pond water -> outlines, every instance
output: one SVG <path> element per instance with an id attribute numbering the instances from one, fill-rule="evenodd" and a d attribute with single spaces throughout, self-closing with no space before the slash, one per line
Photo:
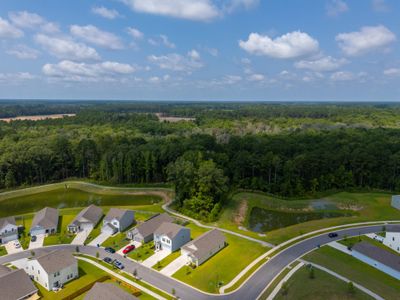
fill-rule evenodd
<path id="1" fill-rule="evenodd" d="M 265 209 L 257 207 L 253 207 L 250 213 L 249 218 L 249 227 L 252 231 L 259 232 L 265 232 L 309 221 L 327 218 L 332 218 L 346 216 L 351 216 L 351 213 L 335 211 L 331 211 L 305 212 L 285 212 Z"/>

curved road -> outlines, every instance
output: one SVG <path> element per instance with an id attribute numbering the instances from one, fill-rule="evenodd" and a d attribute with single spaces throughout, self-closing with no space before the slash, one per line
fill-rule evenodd
<path id="1" fill-rule="evenodd" d="M 203 300 L 231 300 L 256 299 L 270 282 L 289 264 L 321 245 L 327 244 L 333 241 L 343 239 L 344 236 L 354 236 L 378 232 L 382 230 L 382 225 L 377 225 L 346 229 L 335 231 L 340 235 L 336 238 L 332 239 L 324 234 L 304 240 L 287 248 L 276 255 L 261 267 L 237 290 L 228 294 L 219 295 L 204 293 L 192 287 L 139 264 L 116 254 L 111 255 L 105 252 L 104 249 L 91 246 L 80 246 L 80 252 L 92 256 L 96 256 L 96 252 L 99 252 L 101 258 L 108 256 L 120 260 L 126 267 L 125 271 L 131 274 L 135 268 L 139 276 L 146 282 L 151 284 L 168 293 L 174 288 L 178 297 L 185 300 L 192 300 L 196 299 Z M 4 264 L 18 259 L 25 258 L 30 256 L 30 250 L 1 257 L 0 258 L 0 264 Z M 75 252 L 76 246 L 70 245 L 61 245 L 42 248 L 34 250 L 36 255 L 57 249 L 68 249 Z M 387 232 L 393 229 L 400 230 L 400 225 L 386 225 Z"/>

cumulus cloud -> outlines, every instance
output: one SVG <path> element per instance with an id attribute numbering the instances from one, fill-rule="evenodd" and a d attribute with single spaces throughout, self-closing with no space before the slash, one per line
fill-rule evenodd
<path id="1" fill-rule="evenodd" d="M 319 50 L 319 42 L 307 34 L 299 31 L 294 31 L 273 39 L 268 36 L 264 36 L 257 33 L 251 33 L 247 41 L 239 41 L 239 46 L 249 53 L 257 55 L 263 55 L 280 59 L 290 59 L 313 54 Z"/>
<path id="2" fill-rule="evenodd" d="M 100 81 L 104 79 L 107 80 L 116 75 L 126 75 L 134 73 L 137 69 L 132 65 L 109 61 L 98 63 L 89 64 L 85 63 L 79 63 L 67 60 L 63 60 L 57 64 L 45 64 L 42 69 L 43 73 L 47 76 L 64 80 L 71 81 Z"/>
<path id="3" fill-rule="evenodd" d="M 367 76 L 368 75 L 364 72 L 360 72 L 356 74 L 352 72 L 346 71 L 340 71 L 333 73 L 330 77 L 330 79 L 333 81 L 347 81 L 360 80 L 360 81 L 364 80 Z"/>
<path id="4" fill-rule="evenodd" d="M 38 57 L 39 53 L 40 52 L 35 49 L 31 48 L 25 45 L 20 44 L 6 51 L 7 54 L 12 55 L 20 59 L 35 59 Z"/>
<path id="5" fill-rule="evenodd" d="M 28 72 L 20 72 L 16 73 L 0 73 L 0 83 L 15 84 L 21 83 L 21 82 L 34 79 L 36 77 L 35 76 Z"/>
<path id="6" fill-rule="evenodd" d="M 86 60 L 96 60 L 100 59 L 100 57 L 96 50 L 82 43 L 78 43 L 67 38 L 57 37 L 52 37 L 42 34 L 37 34 L 35 37 L 35 41 L 40 45 L 48 52 L 54 56 L 61 59 L 79 60 L 77 61 Z"/>
<path id="7" fill-rule="evenodd" d="M 342 0 L 332 0 L 327 4 L 326 9 L 326 11 L 328 16 L 338 16 L 338 15 L 348 11 L 349 9 L 347 3 Z"/>
<path id="8" fill-rule="evenodd" d="M 247 79 L 250 81 L 263 81 L 265 78 L 266 77 L 262 74 L 251 74 Z"/>
<path id="9" fill-rule="evenodd" d="M 24 34 L 22 31 L 11 24 L 6 20 L 0 17 L 0 37 L 3 38 L 19 38 L 23 36 Z"/>
<path id="10" fill-rule="evenodd" d="M 336 36 L 336 40 L 344 53 L 349 56 L 355 56 L 363 54 L 368 52 L 386 47 L 390 44 L 396 40 L 396 35 L 384 26 L 382 24 L 378 26 L 366 26 L 361 28 L 360 31 L 339 34 Z"/>
<path id="11" fill-rule="evenodd" d="M 384 75 L 389 76 L 400 76 L 400 68 L 390 68 L 383 71 L 383 73 Z"/>
<path id="12" fill-rule="evenodd" d="M 103 6 L 99 6 L 101 7 L 93 7 L 91 11 L 95 14 L 100 16 L 104 18 L 112 20 L 117 18 L 121 16 L 117 10 L 113 9 L 109 9 Z"/>
<path id="13" fill-rule="evenodd" d="M 10 12 L 9 17 L 14 25 L 20 28 L 29 29 L 35 29 L 33 30 L 39 29 L 43 31 L 48 33 L 52 33 L 59 32 L 59 28 L 57 24 L 50 22 L 46 21 L 44 18 L 37 14 L 26 11 L 21 11 L 17 12 Z"/>
<path id="14" fill-rule="evenodd" d="M 158 66 L 159 68 L 169 70 L 181 72 L 187 72 L 189 73 L 196 69 L 201 68 L 203 65 L 200 59 L 200 55 L 194 49 L 185 56 L 174 53 L 166 55 L 158 56 L 154 55 L 148 56 L 148 60 L 152 63 Z"/>
<path id="15" fill-rule="evenodd" d="M 120 38 L 112 33 L 103 31 L 92 25 L 83 26 L 73 25 L 69 28 L 72 35 L 85 41 L 105 48 L 116 50 L 124 48 L 123 44 Z"/>
<path id="16" fill-rule="evenodd" d="M 313 60 L 302 60 L 295 63 L 294 66 L 299 69 L 305 69 L 318 72 L 326 72 L 335 71 L 348 62 L 346 59 L 337 59 L 330 56 L 326 56 Z"/>
<path id="17" fill-rule="evenodd" d="M 137 39 L 143 39 L 144 35 L 139 29 L 132 27 L 128 27 L 127 30 L 128 33 L 132 38 Z"/>
<path id="18" fill-rule="evenodd" d="M 162 34 L 156 37 L 157 38 L 152 38 L 148 39 L 148 41 L 151 45 L 156 46 L 164 45 L 164 46 L 172 49 L 176 47 L 176 45 L 172 42 L 169 40 L 168 36 Z"/>

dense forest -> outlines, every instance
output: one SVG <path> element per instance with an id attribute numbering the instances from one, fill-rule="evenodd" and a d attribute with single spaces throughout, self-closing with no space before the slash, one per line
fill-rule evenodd
<path id="1" fill-rule="evenodd" d="M 387 104 L 344 105 L 326 104 L 274 104 L 260 103 L 254 104 L 232 103 L 177 104 L 171 103 L 82 103 L 76 102 L 26 103 L 0 102 L 0 111 L 5 116 L 62 113 L 77 113 L 76 117 L 53 120 L 0 122 L 0 190 L 25 185 L 41 184 L 76 177 L 120 184 L 127 183 L 149 183 L 172 182 L 176 189 L 177 206 L 184 212 L 203 219 L 215 219 L 229 191 L 239 188 L 259 190 L 283 196 L 311 196 L 316 193 L 334 189 L 369 188 L 400 191 L 400 130 L 398 122 L 400 111 L 398 106 Z M 160 122 L 155 112 L 171 116 L 192 117 L 196 119 L 192 122 Z"/>

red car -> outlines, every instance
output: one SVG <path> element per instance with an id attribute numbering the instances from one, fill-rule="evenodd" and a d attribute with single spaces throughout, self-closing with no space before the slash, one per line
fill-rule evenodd
<path id="1" fill-rule="evenodd" d="M 130 245 L 128 246 L 123 250 L 123 254 L 127 254 L 135 249 L 135 246 L 134 245 Z"/>

